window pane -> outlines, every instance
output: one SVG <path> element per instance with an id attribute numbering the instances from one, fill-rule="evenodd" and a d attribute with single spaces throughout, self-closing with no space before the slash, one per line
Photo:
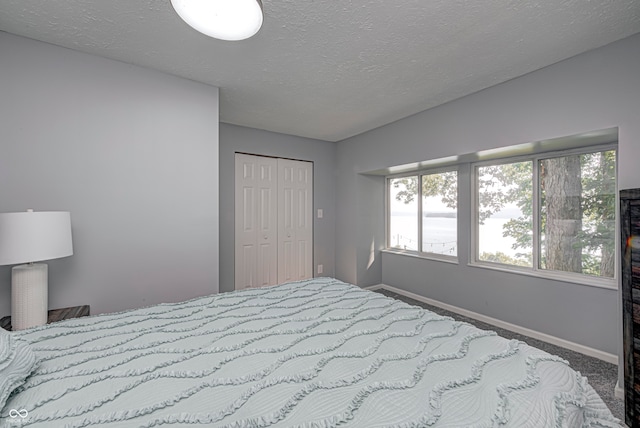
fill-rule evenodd
<path id="1" fill-rule="evenodd" d="M 478 243 L 477 260 L 513 265 L 532 267 L 532 239 L 533 235 L 532 208 L 532 161 L 526 161 L 499 165 L 478 167 L 477 171 Z"/>
<path id="2" fill-rule="evenodd" d="M 610 278 L 614 278 L 615 260 L 615 193 L 616 189 L 615 174 L 615 150 L 567 156 L 541 160 L 539 164 L 540 172 L 541 221 L 540 234 L 540 268 L 545 269 L 577 273 Z"/>
<path id="3" fill-rule="evenodd" d="M 389 247 L 415 251 L 418 251 L 418 205 L 417 194 L 418 188 L 417 184 L 418 180 L 416 176 L 391 179 L 389 179 Z"/>
<path id="4" fill-rule="evenodd" d="M 442 173 L 430 174 L 422 176 L 423 201 L 422 206 L 422 252 L 457 256 L 457 171 L 449 171 Z"/>

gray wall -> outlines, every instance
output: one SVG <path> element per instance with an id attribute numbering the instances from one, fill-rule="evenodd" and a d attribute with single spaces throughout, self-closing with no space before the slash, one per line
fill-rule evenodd
<path id="1" fill-rule="evenodd" d="M 114 311 L 166 301 L 175 301 L 218 291 L 218 89 L 161 73 L 15 36 L 0 32 L 0 114 L 2 121 L 0 144 L 0 212 L 34 210 L 67 210 L 71 212 L 75 255 L 49 262 L 49 305 L 53 308 L 90 303 L 93 313 Z M 0 315 L 10 313 L 10 267 L 0 267 Z"/>
<path id="2" fill-rule="evenodd" d="M 381 282 L 450 304 L 617 355 L 621 339 L 618 291 L 498 272 L 466 265 L 466 256 L 461 256 L 459 266 L 377 252 L 384 244 L 383 180 L 376 177 L 366 178 L 360 173 L 408 163 L 476 152 L 482 150 L 584 133 L 588 131 L 619 127 L 619 188 L 640 187 L 640 119 L 640 34 L 627 39 L 575 57 L 538 71 L 338 143 L 338 152 L 336 254 L 336 274 L 341 279 L 364 286 Z M 381 261 L 381 267 L 370 265 L 372 241 L 375 245 L 373 258 Z"/>
<path id="3" fill-rule="evenodd" d="M 334 276 L 335 272 L 335 190 L 336 186 L 335 175 L 335 164 L 336 144 L 332 143 L 221 123 L 220 130 L 220 292 L 232 291 L 234 287 L 234 199 L 235 186 L 234 182 L 235 152 L 239 152 L 309 161 L 314 163 L 314 273 L 318 264 L 323 264 L 324 270 L 322 276 Z M 323 219 L 318 219 L 316 213 L 319 208 L 323 209 Z"/>

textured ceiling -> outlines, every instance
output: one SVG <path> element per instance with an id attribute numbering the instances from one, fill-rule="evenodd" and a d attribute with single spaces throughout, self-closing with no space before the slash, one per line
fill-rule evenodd
<path id="1" fill-rule="evenodd" d="M 538 69 L 588 50 L 596 48 L 640 31 L 640 0 L 545 0 L 541 1 L 479 0 L 263 0 L 265 18 L 262 30 L 251 39 L 239 42 L 218 41 L 199 34 L 180 20 L 167 0 L 0 0 L 0 30 L 93 54 L 155 69 L 220 87 L 220 118 L 222 122 L 331 141 L 338 141 Z"/>

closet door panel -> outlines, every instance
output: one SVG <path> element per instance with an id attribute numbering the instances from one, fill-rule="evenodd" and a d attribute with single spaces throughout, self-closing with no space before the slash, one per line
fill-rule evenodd
<path id="1" fill-rule="evenodd" d="M 296 231 L 296 238 L 298 245 L 298 270 L 297 268 L 298 279 L 305 279 L 313 277 L 313 211 L 313 184 L 312 180 L 313 172 L 313 164 L 308 162 L 298 162 L 296 167 L 298 174 L 297 191 L 298 189 L 298 210 L 297 215 L 298 223 Z"/>
<path id="2" fill-rule="evenodd" d="M 278 242 L 279 251 L 278 260 L 278 272 L 279 282 L 283 282 L 304 279 L 312 277 L 312 164 L 307 162 L 279 159 L 278 164 L 279 177 L 278 188 L 279 195 L 282 195 L 279 206 L 285 213 L 279 213 Z"/>
<path id="3" fill-rule="evenodd" d="M 236 189 L 235 193 L 236 197 L 235 206 L 235 236 L 236 240 L 235 247 L 236 275 L 235 274 L 236 289 L 242 289 L 254 286 L 255 280 L 255 276 L 253 266 L 256 258 L 255 251 L 255 227 L 254 200 L 255 164 L 242 156 L 236 156 L 235 177 Z"/>
<path id="4" fill-rule="evenodd" d="M 240 289 L 277 284 L 277 163 L 275 159 L 241 154 L 236 154 L 236 200 L 235 204 L 236 222 L 235 279 L 236 283 L 235 288 Z"/>
<path id="5" fill-rule="evenodd" d="M 312 194 L 313 189 L 312 176 L 312 163 L 240 154 L 236 154 L 236 167 L 235 171 L 236 192 L 235 211 L 236 215 L 235 234 L 236 238 L 235 251 L 235 288 L 240 289 L 264 286 L 313 277 Z"/>
<path id="6" fill-rule="evenodd" d="M 279 197 L 278 230 L 278 282 L 283 283 L 297 279 L 297 254 L 295 247 L 296 201 L 294 166 L 294 161 L 281 159 L 278 159 L 278 193 Z"/>

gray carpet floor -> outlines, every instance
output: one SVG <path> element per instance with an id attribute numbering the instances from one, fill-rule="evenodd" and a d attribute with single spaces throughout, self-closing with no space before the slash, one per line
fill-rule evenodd
<path id="1" fill-rule="evenodd" d="M 400 300 L 412 305 L 422 307 L 435 313 L 472 324 L 483 330 L 491 330 L 508 339 L 515 339 L 525 342 L 531 346 L 541 349 L 547 352 L 561 357 L 568 361 L 571 367 L 587 378 L 589 382 L 602 398 L 609 408 L 614 416 L 624 422 L 624 400 L 615 397 L 614 393 L 617 380 L 617 366 L 592 357 L 557 346 L 526 336 L 485 323 L 436 307 L 429 305 L 384 289 L 376 290 L 376 291 L 387 296 Z"/>

